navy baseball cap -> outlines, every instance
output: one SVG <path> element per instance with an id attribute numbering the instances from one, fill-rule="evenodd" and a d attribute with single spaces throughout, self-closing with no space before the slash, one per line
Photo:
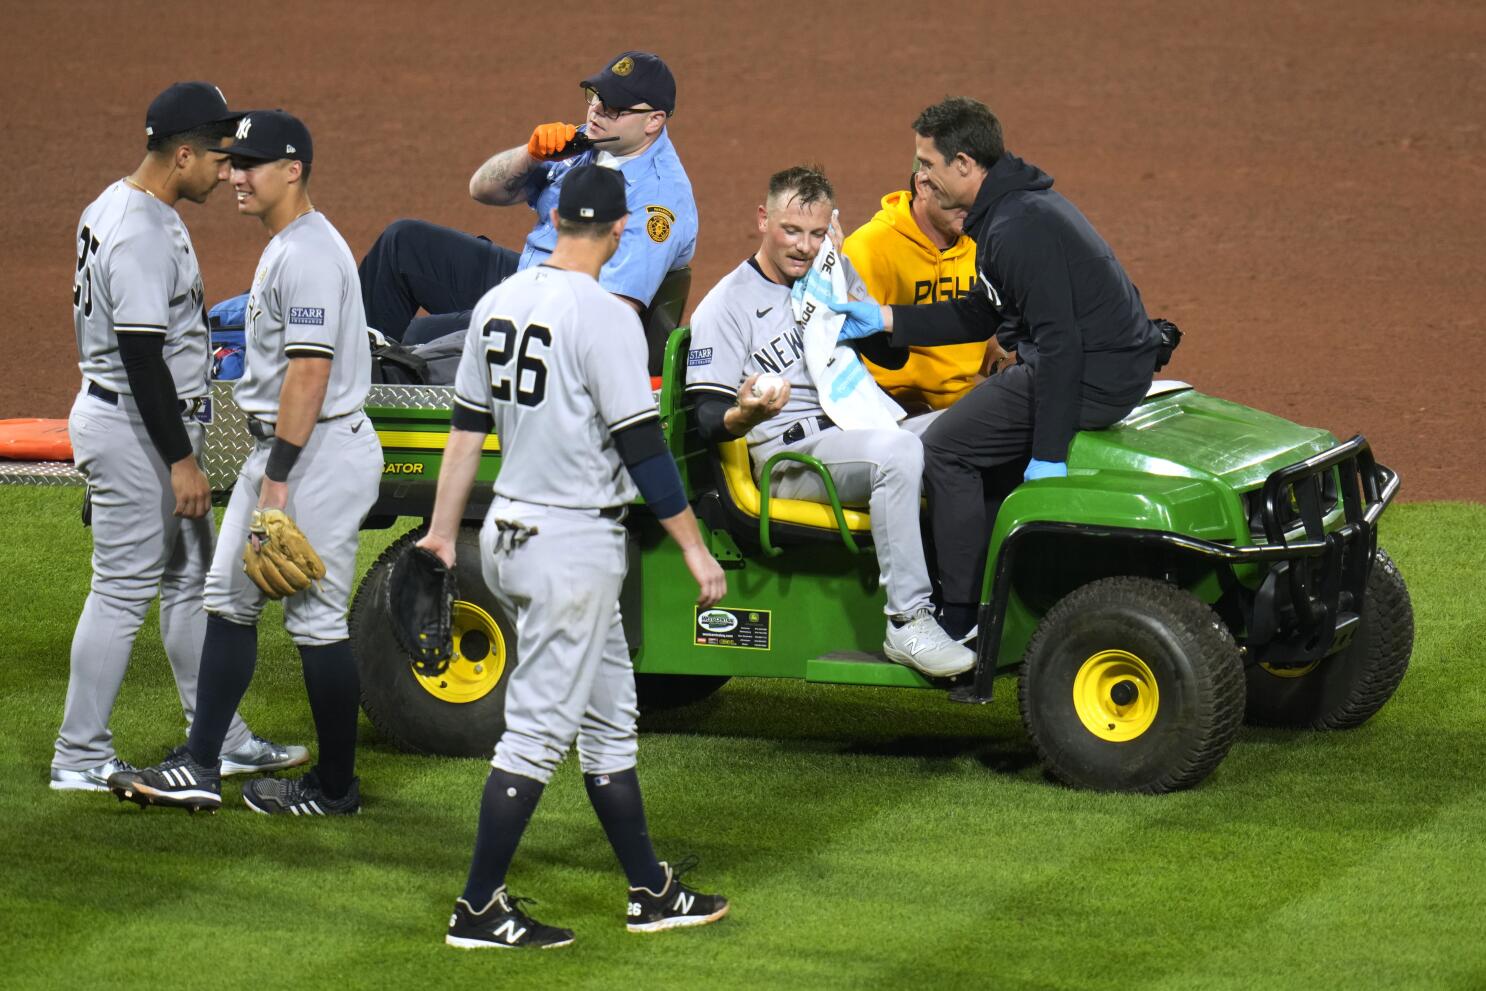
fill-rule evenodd
<path id="1" fill-rule="evenodd" d="M 624 176 L 617 170 L 589 164 L 575 167 L 562 176 L 557 211 L 560 218 L 572 221 L 591 222 L 614 222 L 628 214 Z"/>
<path id="2" fill-rule="evenodd" d="M 149 105 L 146 115 L 146 135 L 150 138 L 167 136 L 193 130 L 208 124 L 229 121 L 241 117 L 243 113 L 230 110 L 222 91 L 215 85 L 205 81 L 176 82 L 159 94 Z"/>
<path id="3" fill-rule="evenodd" d="M 644 103 L 670 114 L 674 112 L 676 97 L 676 87 L 673 75 L 663 60 L 655 54 L 639 51 L 628 51 L 614 58 L 601 72 L 581 81 L 581 86 L 595 90 L 605 105 L 615 109 L 626 109 Z"/>
<path id="4" fill-rule="evenodd" d="M 225 148 L 217 149 L 218 153 L 237 158 L 265 161 L 293 159 L 310 165 L 313 159 L 313 146 L 309 130 L 299 119 L 281 109 L 247 111 L 241 115 L 233 144 Z"/>

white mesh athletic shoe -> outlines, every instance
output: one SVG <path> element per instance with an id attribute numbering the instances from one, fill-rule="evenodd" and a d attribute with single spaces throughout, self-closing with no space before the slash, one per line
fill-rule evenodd
<path id="1" fill-rule="evenodd" d="M 904 625 L 896 626 L 890 621 L 887 627 L 884 652 L 889 659 L 912 668 L 929 677 L 941 678 L 961 674 L 974 666 L 976 655 L 966 647 L 954 641 L 935 620 L 930 609 L 919 609 Z"/>
<path id="2" fill-rule="evenodd" d="M 136 769 L 127 762 L 115 757 L 97 766 L 78 770 L 51 768 L 49 787 L 53 790 L 103 792 L 109 791 L 108 779 L 111 774 L 122 772 L 131 772 Z"/>
<path id="3" fill-rule="evenodd" d="M 281 745 L 252 734 L 247 744 L 234 751 L 221 753 L 221 773 L 223 777 L 241 774 L 275 771 L 302 765 L 309 761 L 309 753 L 305 747 L 296 745 Z"/>

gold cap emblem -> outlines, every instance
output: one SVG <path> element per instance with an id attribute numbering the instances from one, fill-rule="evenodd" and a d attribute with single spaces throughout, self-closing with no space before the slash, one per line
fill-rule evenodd
<path id="1" fill-rule="evenodd" d="M 632 71 L 634 67 L 633 58 L 626 56 L 616 62 L 611 68 L 611 72 L 615 75 L 622 77 L 629 75 Z"/>

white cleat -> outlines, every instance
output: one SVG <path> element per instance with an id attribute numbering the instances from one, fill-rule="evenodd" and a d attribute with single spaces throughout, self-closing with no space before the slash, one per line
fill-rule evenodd
<path id="1" fill-rule="evenodd" d="M 115 757 L 97 766 L 80 770 L 51 768 L 49 788 L 58 791 L 74 791 L 109 792 L 108 778 L 112 774 L 122 772 L 131 772 L 136 769 L 127 762 Z"/>

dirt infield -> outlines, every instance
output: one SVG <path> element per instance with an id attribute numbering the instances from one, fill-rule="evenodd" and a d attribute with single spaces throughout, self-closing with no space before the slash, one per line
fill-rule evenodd
<path id="1" fill-rule="evenodd" d="M 881 194 L 904 185 L 912 152 L 909 124 L 919 108 L 951 92 L 985 98 L 1004 120 L 1010 149 L 1048 170 L 1114 246 L 1154 312 L 1178 320 L 1189 336 L 1168 372 L 1205 390 L 1345 434 L 1365 432 L 1383 460 L 1404 472 L 1406 498 L 1486 499 L 1479 433 L 1486 425 L 1486 326 L 1486 6 L 1472 0 L 1402 4 L 1373 0 L 1194 5 L 1171 0 L 1055 0 L 1037 5 L 767 4 L 650 3 L 636 10 L 547 12 L 488 3 L 432 0 L 417 4 L 305 3 L 297 21 L 256 8 L 205 7 L 182 23 L 159 23 L 160 4 L 42 4 L 12 7 L 0 73 L 5 99 L 4 189 L 0 189 L 0 288 L 6 307 L 0 416 L 64 416 L 78 385 L 69 312 L 73 240 L 79 210 L 109 182 L 133 169 L 143 149 L 143 107 L 169 81 L 204 77 L 220 83 L 234 106 L 284 106 L 307 120 L 317 141 L 314 199 L 360 255 L 389 220 L 416 215 L 517 245 L 531 222 L 525 208 L 490 210 L 468 200 L 467 176 L 489 153 L 524 141 L 534 123 L 581 116 L 577 80 L 626 47 L 655 49 L 670 61 L 680 84 L 673 136 L 694 184 L 703 222 L 692 302 L 753 248 L 752 213 L 767 173 L 802 160 L 822 163 L 835 180 L 847 229 L 869 218 Z M 211 300 L 244 290 L 265 239 L 257 222 L 236 217 L 225 187 L 204 207 L 185 206 Z"/>

